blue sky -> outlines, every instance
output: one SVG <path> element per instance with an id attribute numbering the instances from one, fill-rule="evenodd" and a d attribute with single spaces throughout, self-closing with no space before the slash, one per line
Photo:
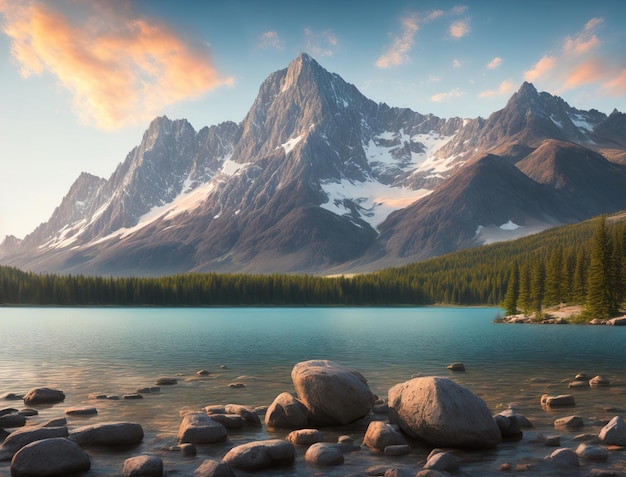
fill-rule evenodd
<path id="1" fill-rule="evenodd" d="M 262 81 L 272 72 L 284 68 L 301 52 L 307 52 L 328 70 L 339 74 L 373 100 L 440 116 L 484 117 L 501 108 L 526 79 L 540 90 L 557 94 L 579 109 L 626 110 L 626 3 L 621 0 L 571 1 L 416 1 L 318 0 L 314 2 L 257 0 L 202 1 L 124 0 L 58 0 L 52 1 L 0 0 L 0 239 L 8 233 L 22 237 L 48 218 L 82 170 L 107 178 L 140 140 L 152 117 L 187 118 L 196 129 L 228 120 L 240 122 L 253 102 Z"/>

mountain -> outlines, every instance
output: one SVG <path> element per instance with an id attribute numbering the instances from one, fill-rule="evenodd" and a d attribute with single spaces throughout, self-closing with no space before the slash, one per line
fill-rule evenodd
<path id="1" fill-rule="evenodd" d="M 303 53 L 284 69 L 271 74 L 261 85 L 257 98 L 241 124 L 227 122 L 195 131 L 187 121 L 156 117 L 141 140 L 107 180 L 82 173 L 50 219 L 22 240 L 9 236 L 0 246 L 0 263 L 38 271 L 125 275 L 153 275 L 193 271 L 286 272 L 338 272 L 367 269 L 419 259 L 464 247 L 531 233 L 554 225 L 581 220 L 591 215 L 626 208 L 625 194 L 618 192 L 626 183 L 626 170 L 619 160 L 626 155 L 624 114 L 577 110 L 558 97 L 539 92 L 526 82 L 503 109 L 484 119 L 441 118 L 373 102 L 336 74 L 326 71 L 311 57 Z"/>

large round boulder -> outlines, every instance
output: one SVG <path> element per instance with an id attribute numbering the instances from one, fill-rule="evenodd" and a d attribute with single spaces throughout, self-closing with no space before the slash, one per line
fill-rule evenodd
<path id="1" fill-rule="evenodd" d="M 70 432 L 69 438 L 81 446 L 129 446 L 137 444 L 143 440 L 144 434 L 142 426 L 138 423 L 118 422 L 116 423 L 101 423 L 80 427 L 75 429 Z"/>
<path id="2" fill-rule="evenodd" d="M 286 441 L 278 439 L 270 439 L 272 440 L 258 441 L 251 442 L 234 447 L 224 456 L 223 461 L 232 467 L 246 471 L 255 471 L 265 469 L 270 467 L 290 464 L 295 461 L 296 454 L 295 447 L 290 443 Z"/>
<path id="3" fill-rule="evenodd" d="M 375 397 L 369 388 L 366 379 L 355 369 L 326 360 L 314 360 L 297 363 L 292 370 L 291 376 L 297 396 L 307 409 L 309 417 L 309 424 L 316 426 L 330 426 L 345 425 L 365 417 L 370 413 L 375 401 Z"/>
<path id="4" fill-rule="evenodd" d="M 52 438 L 33 442 L 25 446 L 16 453 L 12 460 L 11 467 L 11 474 L 16 477 L 23 476 L 61 476 L 89 470 L 91 465 L 90 458 L 80 446 L 66 438 Z"/>
<path id="5" fill-rule="evenodd" d="M 484 401 L 470 391 L 447 378 L 435 377 L 418 377 L 392 387 L 387 394 L 390 410 L 390 421 L 397 424 L 402 431 L 415 438 L 421 439 L 435 446 L 442 447 L 481 448 L 494 448 L 501 440 L 501 433 Z"/>
<path id="6" fill-rule="evenodd" d="M 236 477 L 231 467 L 227 464 L 223 462 L 217 460 L 211 459 L 207 459 L 194 471 L 193 477 Z"/>
<path id="7" fill-rule="evenodd" d="M 277 396 L 268 409 L 265 415 L 265 425 L 270 428 L 280 428 L 297 429 L 306 427 L 308 423 L 307 408 L 290 393 L 284 392 Z"/>

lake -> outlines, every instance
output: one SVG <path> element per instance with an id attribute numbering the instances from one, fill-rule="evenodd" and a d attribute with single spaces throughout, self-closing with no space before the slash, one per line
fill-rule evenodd
<path id="1" fill-rule="evenodd" d="M 181 410 L 198 410 L 209 404 L 235 403 L 258 407 L 268 406 L 281 391 L 293 392 L 290 374 L 295 363 L 311 359 L 328 359 L 356 368 L 366 377 L 373 393 L 386 398 L 388 388 L 417 374 L 448 376 L 483 398 L 494 414 L 510 406 L 536 424 L 520 442 L 500 444 L 495 451 L 458 454 L 462 462 L 458 475 L 501 475 L 500 466 L 504 462 L 533 464 L 554 450 L 530 441 L 540 433 L 547 435 L 562 434 L 561 446 L 576 449 L 572 436 L 584 432 L 597 433 L 613 415 L 626 415 L 626 378 L 624 372 L 626 328 L 597 326 L 531 325 L 494 324 L 493 320 L 501 311 L 496 308 L 396 308 L 0 308 L 0 392 L 24 393 L 32 387 L 52 387 L 65 391 L 65 403 L 37 407 L 40 416 L 31 418 L 31 423 L 62 416 L 66 407 L 90 404 L 98 409 L 97 417 L 67 417 L 70 428 L 98 422 L 125 421 L 141 422 L 145 432 L 144 442 L 134 450 L 87 449 L 93 460 L 88 476 L 119 476 L 124 458 L 145 453 L 158 454 L 164 461 L 167 475 L 191 475 L 205 457 L 222 457 L 230 445 L 199 446 L 197 457 L 184 457 L 166 448 L 175 445 Z M 299 476 L 332 475 L 364 475 L 365 468 L 377 464 L 414 469 L 431 449 L 413 442 L 413 455 L 397 458 L 374 455 L 365 449 L 346 455 L 345 465 L 330 469 L 315 469 L 304 464 L 301 448 L 296 466 L 272 471 L 271 475 Z M 88 394 L 123 395 L 154 384 L 158 377 L 177 377 L 179 383 L 135 401 L 88 400 Z M 612 382 L 610 388 L 568 389 L 568 384 L 578 372 L 604 376 Z M 578 406 L 557 411 L 543 411 L 539 398 L 544 394 L 574 394 Z M 266 438 L 285 437 L 288 432 L 272 432 L 263 428 L 228 433 L 231 445 Z M 575 434 L 554 430 L 553 419 L 574 414 L 584 417 L 586 427 Z M 323 429 L 327 441 L 348 433 L 359 443 L 367 424 L 362 422 L 340 429 Z M 613 452 L 607 462 L 584 467 L 583 472 L 598 468 L 626 472 L 626 453 Z M 465 363 L 466 373 L 451 373 L 446 365 L 458 361 Z M 22 406 L 22 402 L 1 401 L 0 408 Z M 9 463 L 0 462 L 0 475 L 9 475 Z M 201 368 L 212 372 L 206 378 L 195 375 Z M 246 384 L 237 390 L 227 386 L 234 381 Z"/>

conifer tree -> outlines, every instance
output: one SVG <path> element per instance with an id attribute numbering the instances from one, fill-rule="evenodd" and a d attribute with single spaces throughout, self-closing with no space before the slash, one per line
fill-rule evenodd
<path id="1" fill-rule="evenodd" d="M 519 283 L 518 304 L 518 308 L 526 315 L 530 315 L 532 306 L 531 304 L 530 283 L 530 275 L 528 266 L 522 265 L 519 270 Z"/>
<path id="2" fill-rule="evenodd" d="M 606 220 L 603 215 L 599 220 L 593 239 L 589 268 L 586 307 L 589 312 L 596 318 L 604 319 L 609 318 L 617 313 L 618 307 L 615 298 L 614 281 L 611 275 L 614 271 L 612 260 L 612 248 L 606 226 Z"/>
<path id="3" fill-rule="evenodd" d="M 506 294 L 504 299 L 503 306 L 505 310 L 506 315 L 513 315 L 518 313 L 517 306 L 518 306 L 519 286 L 519 268 L 517 262 L 514 262 L 513 266 L 510 273 L 507 288 Z"/>
<path id="4" fill-rule="evenodd" d="M 546 306 L 555 305 L 563 302 L 564 290 L 566 281 L 563 275 L 563 254 L 561 248 L 556 248 L 552 253 L 549 259 L 546 267 L 544 303 Z"/>
<path id="5" fill-rule="evenodd" d="M 536 258 L 531 262 L 530 279 L 530 295 L 532 311 L 536 313 L 537 316 L 541 315 L 542 311 L 545 289 L 545 268 L 542 260 Z"/>

